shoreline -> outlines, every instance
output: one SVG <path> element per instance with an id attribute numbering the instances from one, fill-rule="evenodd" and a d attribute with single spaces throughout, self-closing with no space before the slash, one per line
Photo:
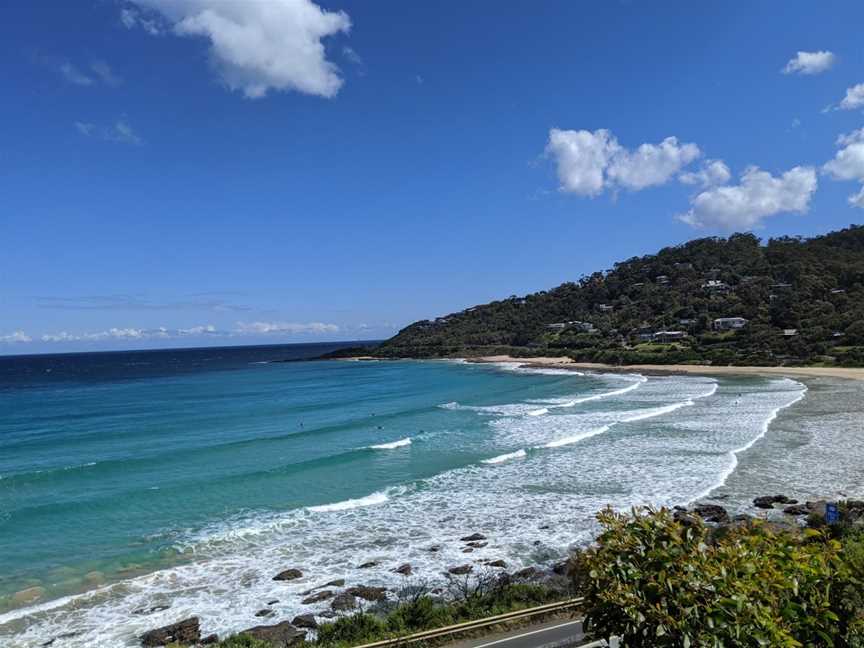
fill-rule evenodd
<path id="1" fill-rule="evenodd" d="M 542 368 L 556 368 L 576 370 L 586 370 L 615 373 L 631 373 L 636 372 L 648 375 L 723 375 L 728 376 L 739 375 L 785 376 L 808 377 L 815 378 L 820 377 L 839 378 L 864 381 L 864 368 L 826 367 L 791 367 L 775 366 L 769 367 L 747 366 L 676 365 L 655 365 L 649 364 L 627 365 L 614 365 L 598 363 L 577 362 L 567 357 L 532 357 L 522 358 L 503 355 L 465 358 L 466 362 L 481 363 L 516 362 L 529 367 Z"/>

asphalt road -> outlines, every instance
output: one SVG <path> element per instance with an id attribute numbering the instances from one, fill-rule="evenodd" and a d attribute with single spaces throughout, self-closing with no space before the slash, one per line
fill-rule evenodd
<path id="1" fill-rule="evenodd" d="M 581 619 L 575 620 L 557 620 L 534 626 L 529 626 L 510 631 L 458 642 L 451 644 L 451 648 L 564 648 L 580 646 L 598 646 L 607 644 L 593 642 L 586 644 Z"/>

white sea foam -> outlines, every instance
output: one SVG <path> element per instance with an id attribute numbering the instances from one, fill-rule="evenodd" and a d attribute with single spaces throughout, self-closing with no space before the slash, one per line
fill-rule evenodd
<path id="1" fill-rule="evenodd" d="M 392 442 L 372 445 L 368 446 L 370 449 L 383 450 L 388 450 L 395 449 L 411 445 L 412 441 L 413 440 L 409 437 Z"/>
<path id="2" fill-rule="evenodd" d="M 689 407 L 694 405 L 694 400 L 688 400 L 682 402 L 674 403 L 666 406 L 650 409 L 622 418 L 620 422 L 626 423 L 639 421 L 656 417 L 673 412 L 684 407 Z"/>
<path id="3" fill-rule="evenodd" d="M 386 503 L 389 499 L 387 494 L 383 492 L 377 492 L 362 498 L 350 499 L 330 504 L 306 507 L 306 510 L 317 513 L 326 512 L 342 511 L 357 508 L 370 506 Z"/>
<path id="4" fill-rule="evenodd" d="M 573 444 L 583 440 L 606 432 L 610 429 L 611 425 L 605 425 L 595 429 L 582 432 L 571 436 L 558 439 L 549 442 L 541 447 L 548 448 L 555 448 Z"/>
<path id="5" fill-rule="evenodd" d="M 520 449 L 520 450 L 513 452 L 500 455 L 489 459 L 484 460 L 480 463 L 489 464 L 497 464 L 502 463 L 516 459 L 520 459 L 524 458 L 528 455 L 524 449 Z"/>
<path id="6" fill-rule="evenodd" d="M 549 410 L 548 408 L 540 408 L 540 409 L 528 411 L 527 414 L 529 416 L 541 416 L 547 414 L 548 414 Z"/>

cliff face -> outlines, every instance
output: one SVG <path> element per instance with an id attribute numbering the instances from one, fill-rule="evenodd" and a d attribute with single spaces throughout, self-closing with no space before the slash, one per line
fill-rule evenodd
<path id="1" fill-rule="evenodd" d="M 572 283 L 522 297 L 515 296 L 431 320 L 412 323 L 376 350 L 377 355 L 391 357 L 440 357 L 508 352 L 512 355 L 569 355 L 584 361 L 621 362 L 710 362 L 726 364 L 779 364 L 785 362 L 823 362 L 853 365 L 864 365 L 864 226 L 854 226 L 813 239 L 775 238 L 764 244 L 752 234 L 700 239 L 650 255 L 619 262 L 610 271 L 598 272 Z M 744 318 L 724 325 L 714 321 L 721 318 Z"/>

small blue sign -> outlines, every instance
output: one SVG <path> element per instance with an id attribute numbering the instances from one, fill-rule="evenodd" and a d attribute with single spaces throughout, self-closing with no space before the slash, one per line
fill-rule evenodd
<path id="1" fill-rule="evenodd" d="M 825 516 L 827 524 L 834 524 L 840 521 L 839 509 L 838 508 L 837 503 L 827 503 Z"/>

